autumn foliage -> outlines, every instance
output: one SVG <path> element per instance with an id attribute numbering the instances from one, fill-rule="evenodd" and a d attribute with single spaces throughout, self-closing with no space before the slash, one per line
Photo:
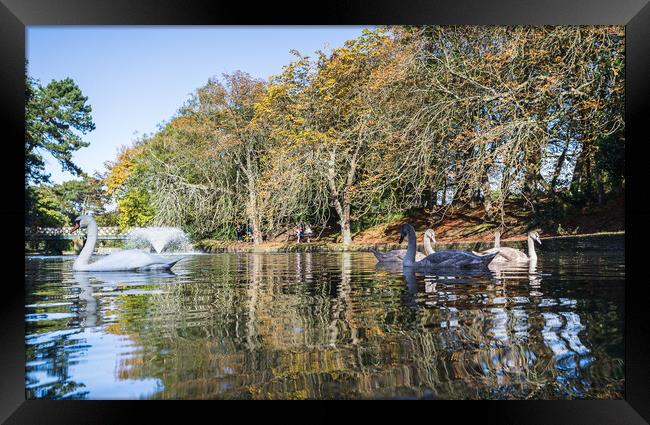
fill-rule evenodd
<path id="1" fill-rule="evenodd" d="M 146 194 L 152 222 L 182 226 L 200 237 L 229 236 L 236 222 L 250 222 L 256 243 L 300 221 L 322 226 L 337 221 L 343 243 L 351 243 L 354 226 L 415 208 L 426 209 L 433 218 L 443 216 L 448 208 L 483 205 L 485 220 L 500 223 L 507 200 L 522 199 L 536 212 L 540 203 L 588 205 L 624 191 L 624 28 L 595 26 L 583 27 L 433 27 L 394 27 L 369 30 L 339 48 L 310 57 L 295 52 L 295 59 L 267 82 L 239 71 L 213 79 L 197 90 L 161 130 L 120 153 L 108 172 L 107 188 L 120 201 L 135 193 Z"/>

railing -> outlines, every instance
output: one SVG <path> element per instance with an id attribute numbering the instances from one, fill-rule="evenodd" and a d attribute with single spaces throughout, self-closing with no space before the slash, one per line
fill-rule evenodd
<path id="1" fill-rule="evenodd" d="M 77 230 L 71 234 L 69 232 L 70 228 L 56 228 L 34 227 L 25 227 L 25 238 L 29 240 L 45 240 L 68 239 L 85 238 L 87 233 L 83 230 Z M 98 239 L 107 240 L 120 240 L 127 239 L 129 231 L 130 230 L 120 231 L 119 227 L 98 227 Z"/>

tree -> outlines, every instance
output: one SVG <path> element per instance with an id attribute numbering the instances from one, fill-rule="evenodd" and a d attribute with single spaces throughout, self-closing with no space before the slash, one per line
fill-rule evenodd
<path id="1" fill-rule="evenodd" d="M 95 129 L 91 114 L 92 108 L 87 102 L 87 97 L 83 96 L 80 88 L 69 78 L 59 81 L 53 80 L 44 87 L 38 81 L 26 76 L 26 120 L 25 143 L 25 174 L 26 184 L 45 182 L 49 181 L 49 175 L 45 173 L 44 161 L 42 156 L 42 152 L 48 152 L 61 163 L 62 169 L 76 175 L 81 175 L 81 170 L 72 160 L 72 153 L 81 148 L 89 145 L 74 130 L 84 134 Z"/>
<path id="2" fill-rule="evenodd" d="M 540 200 L 567 188 L 565 175 L 572 176 L 574 191 L 593 199 L 598 186 L 603 193 L 606 185 L 595 183 L 609 181 L 620 187 L 621 179 L 607 177 L 604 168 L 622 170 L 623 162 L 617 160 L 612 168 L 602 156 L 597 160 L 598 140 L 618 140 L 602 144 L 608 158 L 622 157 L 624 147 L 621 136 L 623 127 L 623 35 L 620 27 L 521 27 L 399 27 L 393 29 L 402 47 L 389 66 L 381 67 L 399 78 L 385 78 L 375 91 L 374 112 L 382 125 L 378 131 L 391 140 L 410 140 L 400 147 L 412 170 L 403 185 L 412 186 L 414 195 L 441 190 L 445 198 L 451 188 L 449 205 L 483 204 L 487 220 L 496 215 L 503 221 L 505 200 L 517 196 L 527 201 L 533 211 Z M 495 200 L 491 195 L 492 191 L 498 194 Z"/>
<path id="3" fill-rule="evenodd" d="M 387 146 L 370 135 L 368 117 L 368 107 L 364 96 L 370 76 L 380 65 L 382 57 L 390 47 L 390 38 L 381 31 L 366 31 L 358 39 L 347 41 L 345 46 L 334 50 L 330 55 L 320 52 L 317 60 L 313 62 L 298 54 L 298 59 L 284 69 L 283 74 L 274 80 L 265 99 L 258 108 L 259 120 L 268 123 L 275 142 L 269 152 L 276 162 L 267 178 L 283 182 L 274 186 L 282 194 L 279 198 L 309 205 L 330 205 L 338 217 L 343 244 L 352 242 L 351 223 L 366 214 L 391 182 L 386 172 Z M 301 199 L 299 194 L 310 194 Z M 306 209 L 298 207 L 294 211 Z"/>
<path id="4" fill-rule="evenodd" d="M 267 84 L 240 71 L 210 80 L 160 130 L 121 154 L 106 184 L 118 199 L 137 198 L 148 207 L 155 223 L 182 226 L 198 237 L 229 234 L 236 223 L 250 222 L 255 243 L 261 242 L 263 231 L 269 234 L 300 222 L 326 224 L 332 216 L 337 218 L 342 242 L 351 243 L 353 230 L 394 213 L 427 208 L 435 219 L 443 218 L 448 208 L 483 207 L 485 221 L 504 224 L 506 200 L 525 204 L 537 215 L 539 204 L 560 202 L 599 202 L 624 190 L 624 39 L 621 27 L 474 27 L 430 26 L 382 28 L 366 32 L 329 53 L 318 52 L 314 59 L 300 54 Z"/>
<path id="5" fill-rule="evenodd" d="M 25 221 L 28 226 L 55 227 L 63 227 L 69 225 L 70 221 L 65 206 L 60 198 L 52 187 L 47 185 L 41 185 L 37 186 L 29 186 L 26 190 L 26 203 L 28 207 L 25 212 Z"/>
<path id="6" fill-rule="evenodd" d="M 99 177 L 85 176 L 80 180 L 70 180 L 53 186 L 53 190 L 57 195 L 68 207 L 67 209 L 71 218 L 83 213 L 91 213 L 96 216 L 100 216 L 106 214 L 106 207 L 110 202 L 110 198 L 106 191 L 103 181 Z"/>
<path id="7" fill-rule="evenodd" d="M 155 212 L 151 206 L 150 197 L 148 192 L 139 188 L 135 188 L 127 192 L 118 202 L 118 213 L 117 222 L 121 230 L 132 226 L 141 227 L 145 226 L 151 223 L 155 216 Z"/>
<path id="8" fill-rule="evenodd" d="M 110 213 L 106 211 L 106 207 L 110 202 L 110 198 L 105 189 L 102 180 L 97 177 L 84 176 L 83 179 L 66 181 L 55 185 L 45 183 L 35 186 L 29 186 L 26 191 L 26 223 L 33 226 L 56 227 L 68 226 L 76 217 L 84 213 L 93 213 L 100 225 L 114 225 L 115 221 Z"/>
<path id="9" fill-rule="evenodd" d="M 262 80 L 252 78 L 249 74 L 239 71 L 229 74 L 223 74 L 222 80 L 210 79 L 207 85 L 199 89 L 181 113 L 189 115 L 194 124 L 193 131 L 200 132 L 200 136 L 212 142 L 213 157 L 217 154 L 222 162 L 232 163 L 235 167 L 236 179 L 242 181 L 233 188 L 238 193 L 240 187 L 244 188 L 245 198 L 241 200 L 246 207 L 245 215 L 252 229 L 253 242 L 258 245 L 262 240 L 261 218 L 262 210 L 259 204 L 258 191 L 260 172 L 260 160 L 264 151 L 265 137 L 252 123 L 255 111 L 255 105 L 261 98 L 266 87 Z"/>
<path id="10" fill-rule="evenodd" d="M 265 83 L 241 71 L 223 75 L 221 79 L 211 78 L 205 86 L 198 89 L 176 115 L 155 134 L 141 140 L 133 147 L 122 152 L 115 164 L 109 164 L 108 188 L 118 196 L 118 208 L 122 211 L 126 193 L 137 190 L 141 197 L 147 192 L 146 202 L 150 204 L 154 222 L 167 225 L 181 225 L 195 235 L 204 236 L 216 233 L 226 234 L 237 223 L 248 221 L 252 228 L 254 244 L 262 242 L 262 210 L 259 195 L 260 163 L 265 144 L 264 133 L 251 124 L 255 105 L 264 93 Z"/>
<path id="11" fill-rule="evenodd" d="M 149 190 L 143 183 L 144 166 L 137 161 L 142 158 L 144 146 L 148 139 L 145 137 L 130 148 L 122 147 L 119 152 L 117 159 L 113 162 L 109 161 L 105 163 L 107 171 L 103 177 L 106 186 L 105 195 L 117 201 L 117 223 L 122 230 L 131 226 L 142 227 L 152 222 L 155 216 L 155 210 L 152 206 Z"/>

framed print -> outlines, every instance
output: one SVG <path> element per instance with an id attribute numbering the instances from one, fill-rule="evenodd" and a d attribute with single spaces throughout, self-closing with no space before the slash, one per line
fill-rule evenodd
<path id="1" fill-rule="evenodd" d="M 164 2 L 59 2 L 2 0 L 2 112 L 7 119 L 4 220 L 7 246 L 1 360 L 4 381 L 0 417 L 8 423 L 111 423 L 167 414 L 177 409 L 143 400 L 431 400 L 457 416 L 495 423 L 643 424 L 650 420 L 648 327 L 641 269 L 649 210 L 643 201 L 650 6 L 643 1 L 524 4 L 518 2 L 462 3 L 381 2 L 370 5 L 334 1 L 315 14 L 299 6 Z M 459 409 L 451 400 L 466 400 L 481 409 Z"/>

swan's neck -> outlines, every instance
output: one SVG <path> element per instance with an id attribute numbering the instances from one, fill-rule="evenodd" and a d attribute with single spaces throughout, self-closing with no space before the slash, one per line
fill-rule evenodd
<path id="1" fill-rule="evenodd" d="M 529 274 L 533 274 L 536 272 L 537 258 L 535 257 L 529 261 Z"/>
<path id="2" fill-rule="evenodd" d="M 415 231 L 412 227 L 408 227 L 408 234 L 407 232 L 408 244 L 406 254 L 403 260 L 403 266 L 409 266 L 416 264 L 415 257 L 417 247 Z"/>
<path id="3" fill-rule="evenodd" d="M 98 233 L 98 229 L 96 224 L 93 220 L 87 227 L 87 239 L 85 244 L 77 259 L 75 261 L 73 265 L 73 269 L 79 269 L 80 265 L 81 266 L 87 265 L 91 257 L 95 247 L 97 240 Z"/>
<path id="4" fill-rule="evenodd" d="M 93 294 L 93 289 L 89 282 L 89 278 L 83 274 L 76 274 L 75 278 L 81 290 L 79 294 L 79 299 L 85 302 L 85 308 L 82 312 L 82 318 L 85 319 L 83 323 L 84 327 L 92 327 L 96 326 L 97 318 L 96 309 L 97 311 L 97 299 Z"/>
<path id="5" fill-rule="evenodd" d="M 425 234 L 424 239 L 424 247 L 426 255 L 429 255 L 435 252 L 432 247 L 430 237 Z"/>
<path id="6" fill-rule="evenodd" d="M 535 251 L 534 242 L 533 238 L 529 235 L 527 240 L 528 246 L 528 254 L 530 261 L 537 261 L 537 256 Z"/>
<path id="7" fill-rule="evenodd" d="M 494 248 L 500 248 L 500 232 L 498 231 L 496 232 L 495 233 Z"/>

